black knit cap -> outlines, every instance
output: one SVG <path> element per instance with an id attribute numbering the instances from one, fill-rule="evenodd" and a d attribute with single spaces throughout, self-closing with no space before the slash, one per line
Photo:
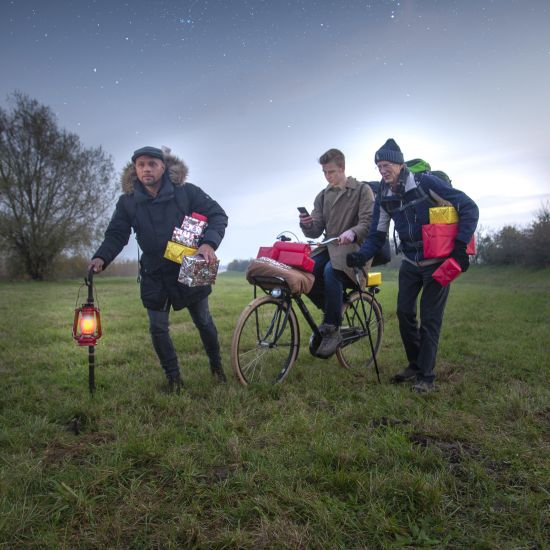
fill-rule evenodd
<path id="1" fill-rule="evenodd" d="M 397 144 L 391 137 L 385 143 L 375 154 L 375 163 L 382 161 L 386 161 L 398 164 L 404 163 L 404 157 L 399 146 Z"/>
<path id="2" fill-rule="evenodd" d="M 134 151 L 131 161 L 135 162 L 136 159 L 141 156 L 147 156 L 157 158 L 164 162 L 164 154 L 161 149 L 150 146 L 146 146 Z"/>

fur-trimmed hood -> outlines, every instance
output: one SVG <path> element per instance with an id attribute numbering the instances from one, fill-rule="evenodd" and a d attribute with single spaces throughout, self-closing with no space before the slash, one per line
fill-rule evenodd
<path id="1" fill-rule="evenodd" d="M 173 184 L 177 187 L 185 185 L 188 173 L 188 169 L 185 163 L 179 158 L 171 154 L 169 149 L 163 148 L 165 155 L 165 159 L 166 171 Z M 123 193 L 128 195 L 133 193 L 137 179 L 134 163 L 129 162 L 122 171 L 121 178 L 121 185 Z"/>

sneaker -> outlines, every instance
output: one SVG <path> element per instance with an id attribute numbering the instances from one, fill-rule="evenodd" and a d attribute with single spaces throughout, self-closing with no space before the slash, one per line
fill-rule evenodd
<path id="1" fill-rule="evenodd" d="M 435 385 L 433 382 L 421 381 L 414 384 L 411 388 L 413 392 L 415 392 L 419 394 L 426 394 L 434 391 L 435 389 Z"/>
<path id="2" fill-rule="evenodd" d="M 223 384 L 227 383 L 227 379 L 225 374 L 221 365 L 216 365 L 218 366 L 211 366 L 211 371 L 212 375 L 217 382 L 221 384 Z"/>
<path id="3" fill-rule="evenodd" d="M 391 382 L 397 384 L 415 380 L 419 371 L 409 366 L 408 367 L 397 373 L 391 378 Z"/>
<path id="4" fill-rule="evenodd" d="M 168 379 L 168 393 L 175 393 L 179 395 L 181 391 L 183 384 L 179 373 L 178 375 L 169 376 Z"/>
<path id="5" fill-rule="evenodd" d="M 342 337 L 340 333 L 340 327 L 328 324 L 322 324 L 319 328 L 323 338 L 317 350 L 316 355 L 322 358 L 327 358 L 334 354 L 336 350 L 342 342 Z"/>

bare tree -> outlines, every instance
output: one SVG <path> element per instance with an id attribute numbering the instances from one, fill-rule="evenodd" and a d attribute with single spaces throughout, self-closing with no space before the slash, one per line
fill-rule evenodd
<path id="1" fill-rule="evenodd" d="M 111 157 L 100 148 L 85 148 L 77 135 L 60 128 L 51 109 L 16 91 L 9 98 L 14 108 L 9 112 L 0 107 L 0 244 L 4 255 L 33 279 L 40 280 L 50 271 L 53 260 L 62 252 L 81 252 L 91 246 L 98 235 L 107 209 L 111 207 L 115 192 L 112 177 L 114 169 Z"/>

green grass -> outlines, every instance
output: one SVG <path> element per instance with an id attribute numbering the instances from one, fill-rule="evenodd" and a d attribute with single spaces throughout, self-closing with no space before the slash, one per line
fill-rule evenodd
<path id="1" fill-rule="evenodd" d="M 163 376 L 149 341 L 146 317 L 134 279 L 96 279 L 105 334 L 96 348 L 96 395 L 91 399 L 87 387 L 87 350 L 74 345 L 70 333 L 78 281 L 0 283 L 0 548 L 461 548 L 514 549 L 549 548 L 550 535 L 550 412 L 549 365 L 550 271 L 473 268 L 453 285 L 444 323 L 437 369 L 439 392 L 423 397 L 387 383 L 390 375 L 405 364 L 395 317 L 396 272 L 385 271 L 381 297 L 387 326 L 380 355 L 383 384 L 378 386 L 372 370 L 358 377 L 340 368 L 335 361 L 312 359 L 303 343 L 298 361 L 282 386 L 242 388 L 232 379 L 225 388 L 213 384 L 198 336 L 186 311 L 172 315 L 172 333 L 180 356 L 186 389 L 180 396 L 162 393 Z M 252 299 L 252 289 L 241 275 L 224 274 L 219 277 L 210 304 L 219 329 L 226 370 L 230 370 L 229 355 L 232 332 L 241 309 Z M 302 340 L 307 342 L 308 328 L 302 325 Z"/>

